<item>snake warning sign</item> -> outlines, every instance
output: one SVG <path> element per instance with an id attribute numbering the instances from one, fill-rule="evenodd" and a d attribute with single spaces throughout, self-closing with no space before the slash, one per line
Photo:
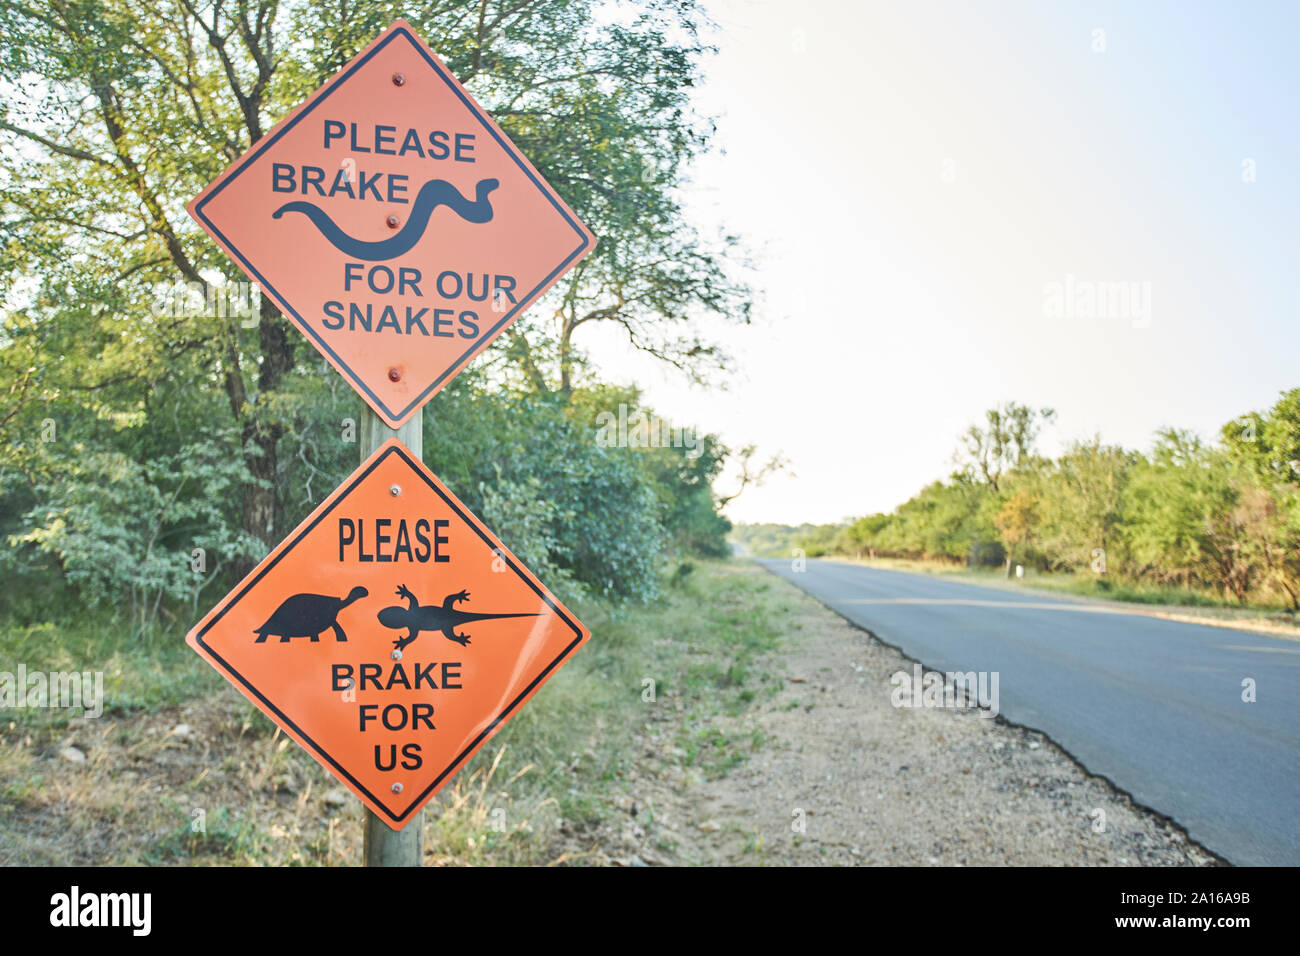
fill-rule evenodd
<path id="1" fill-rule="evenodd" d="M 592 234 L 404 20 L 398 20 L 217 178 L 187 207 L 199 224 L 294 323 L 392 428 L 401 425 L 594 246 Z"/>
<path id="2" fill-rule="evenodd" d="M 188 643 L 394 829 L 400 829 L 589 637 L 589 632 L 398 439 L 389 439 L 187 635 Z"/>

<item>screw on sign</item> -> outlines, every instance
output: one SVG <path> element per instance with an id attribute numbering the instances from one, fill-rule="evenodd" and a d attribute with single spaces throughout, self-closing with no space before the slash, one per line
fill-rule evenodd
<path id="1" fill-rule="evenodd" d="M 519 709 L 588 638 L 590 633 L 399 440 L 389 439 L 190 632 L 187 642 L 395 830 L 400 829 Z"/>
<path id="2" fill-rule="evenodd" d="M 401 425 L 593 247 L 594 237 L 404 20 L 398 20 L 209 185 L 189 206 L 189 212 L 329 360 L 391 428 Z"/>

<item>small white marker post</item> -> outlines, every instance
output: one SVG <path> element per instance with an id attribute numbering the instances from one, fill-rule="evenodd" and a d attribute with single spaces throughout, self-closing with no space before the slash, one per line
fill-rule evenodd
<path id="1" fill-rule="evenodd" d="M 401 831 L 392 830 L 371 808 L 364 807 L 363 864 L 368 867 L 415 867 L 423 865 L 423 809 L 415 814 Z M 360 422 L 360 460 L 363 462 L 390 438 L 397 437 L 418 460 L 422 461 L 422 435 L 423 407 L 419 410 L 397 430 L 392 429 L 364 402 Z"/>

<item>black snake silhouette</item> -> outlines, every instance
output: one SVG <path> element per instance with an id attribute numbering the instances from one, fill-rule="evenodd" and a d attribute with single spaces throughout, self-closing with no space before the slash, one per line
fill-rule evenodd
<path id="1" fill-rule="evenodd" d="M 496 178 L 480 180 L 476 188 L 476 198 L 471 201 L 461 194 L 455 186 L 445 180 L 433 179 L 424 184 L 415 198 L 409 219 L 400 231 L 387 239 L 379 241 L 364 241 L 353 238 L 337 226 L 327 213 L 312 202 L 294 201 L 284 204 L 271 215 L 276 220 L 287 212 L 300 212 L 307 216 L 330 243 L 348 256 L 365 261 L 383 261 L 402 255 L 414 247 L 423 235 L 433 210 L 445 204 L 464 220 L 478 224 L 489 222 L 494 214 L 488 194 L 500 186 Z"/>

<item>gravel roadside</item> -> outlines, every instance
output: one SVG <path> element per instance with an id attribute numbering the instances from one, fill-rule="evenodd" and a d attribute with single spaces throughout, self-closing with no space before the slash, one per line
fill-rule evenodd
<path id="1" fill-rule="evenodd" d="M 682 767 L 670 744 L 675 715 L 670 698 L 646 726 L 644 754 L 621 805 L 626 814 L 608 827 L 594 861 L 626 865 L 1062 865 L 1159 866 L 1214 865 L 1221 862 L 1168 819 L 1137 805 L 1102 778 L 1090 775 L 1048 738 L 969 708 L 914 708 L 893 706 L 891 678 L 898 671 L 913 673 L 913 662 L 798 591 L 799 611 L 783 648 L 763 663 L 785 679 L 782 688 L 723 724 L 730 738 L 763 741 L 744 762 L 719 779 L 708 780 Z"/>

